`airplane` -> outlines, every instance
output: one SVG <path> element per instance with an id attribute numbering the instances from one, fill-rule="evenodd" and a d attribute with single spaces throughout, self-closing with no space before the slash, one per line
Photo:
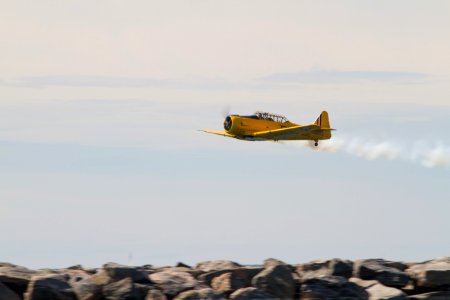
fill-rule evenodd
<path id="1" fill-rule="evenodd" d="M 301 125 L 290 122 L 285 116 L 264 112 L 258 111 L 251 115 L 247 116 L 233 115 L 226 116 L 224 123 L 225 132 L 221 132 L 210 130 L 200 130 L 204 132 L 247 141 L 273 141 L 277 142 L 283 140 L 309 140 L 314 141 L 314 145 L 318 146 L 319 140 L 326 140 L 331 138 L 331 131 L 336 129 L 330 128 L 328 113 L 324 110 L 313 124 L 305 125 Z"/>

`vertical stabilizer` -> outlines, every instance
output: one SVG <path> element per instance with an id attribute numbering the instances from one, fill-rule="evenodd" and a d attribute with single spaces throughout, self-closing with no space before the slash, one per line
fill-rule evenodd
<path id="1" fill-rule="evenodd" d="M 314 123 L 314 124 L 319 126 L 322 129 L 329 129 L 330 127 L 329 119 L 328 114 L 326 111 L 323 111 L 320 115 L 316 120 Z"/>

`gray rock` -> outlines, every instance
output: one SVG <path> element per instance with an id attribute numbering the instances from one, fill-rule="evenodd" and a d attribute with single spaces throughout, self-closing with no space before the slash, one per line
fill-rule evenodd
<path id="1" fill-rule="evenodd" d="M 366 289 L 369 295 L 369 300 L 403 300 L 407 299 L 407 297 L 405 293 L 398 289 L 392 287 L 388 287 L 378 283 Z"/>
<path id="2" fill-rule="evenodd" d="M 195 277 L 197 277 L 205 272 L 195 269 L 183 267 L 173 267 L 169 266 L 171 267 L 163 267 L 155 269 L 155 272 L 151 272 L 151 274 L 158 272 L 168 271 L 169 272 L 185 272 L 190 274 Z"/>
<path id="3" fill-rule="evenodd" d="M 183 263 L 184 262 L 179 262 L 174 266 L 178 267 L 182 267 L 191 269 L 192 267 L 188 265 Z"/>
<path id="4" fill-rule="evenodd" d="M 278 298 L 285 299 L 290 299 L 294 296 L 296 287 L 296 283 L 292 275 L 291 269 L 285 265 L 276 265 L 265 269 L 255 276 L 252 280 L 252 285 L 257 288 L 261 290 Z"/>
<path id="5" fill-rule="evenodd" d="M 330 260 L 318 260 L 298 265 L 297 266 L 296 270 L 300 277 L 304 279 L 312 278 L 322 276 L 341 276 L 349 279 L 352 275 L 353 269 L 353 264 L 351 261 L 334 258 Z"/>
<path id="6" fill-rule="evenodd" d="M 38 275 L 33 277 L 24 295 L 24 300 L 75 300 L 76 297 L 71 287 L 68 282 L 69 278 L 65 275 L 51 274 L 53 275 L 40 276 Z"/>
<path id="7" fill-rule="evenodd" d="M 409 298 L 407 299 L 418 300 L 449 300 L 450 298 L 450 291 L 434 291 L 436 292 L 432 292 L 415 295 L 409 296 Z"/>
<path id="8" fill-rule="evenodd" d="M 384 285 L 392 287 L 403 287 L 407 284 L 411 277 L 404 271 L 406 269 L 407 265 L 399 262 L 395 262 L 378 259 L 368 259 L 366 260 L 360 260 L 355 262 L 354 267 L 354 272 L 356 277 L 367 280 L 376 280 Z"/>
<path id="9" fill-rule="evenodd" d="M 76 295 L 79 300 L 103 300 L 103 295 L 102 290 L 105 285 L 109 284 L 112 280 L 104 270 L 101 270 L 95 274 L 90 276 L 84 277 L 80 280 L 74 280 L 69 281 Z"/>
<path id="10" fill-rule="evenodd" d="M 266 292 L 253 287 L 248 287 L 246 288 L 242 288 L 237 290 L 230 295 L 230 299 L 241 300 L 246 300 L 261 299 L 268 300 L 275 299 L 275 297 L 274 296 L 267 293 Z"/>
<path id="11" fill-rule="evenodd" d="M 38 274 L 38 272 L 23 267 L 10 264 L 6 263 L 2 263 L 2 265 L 0 268 L 0 281 L 10 289 L 19 295 L 23 295 L 26 290 L 28 285 L 31 280 L 31 277 Z"/>
<path id="12" fill-rule="evenodd" d="M 144 295 L 140 295 L 136 290 L 132 280 L 130 277 L 114 282 L 104 286 L 102 290 L 103 296 L 106 300 L 140 300 L 144 298 Z"/>
<path id="13" fill-rule="evenodd" d="M 345 277 L 337 276 L 322 276 L 324 277 L 306 279 L 301 286 L 300 293 L 300 298 L 305 300 L 332 299 L 362 299 L 366 300 L 369 296 L 365 289 L 352 282 L 348 281 Z"/>
<path id="14" fill-rule="evenodd" d="M 133 282 L 142 283 L 149 283 L 148 277 L 148 273 L 142 270 L 141 268 L 122 265 L 115 263 L 108 263 L 103 265 L 103 268 L 110 278 L 111 277 L 114 281 L 121 280 L 127 278 L 131 278 Z"/>
<path id="15" fill-rule="evenodd" d="M 211 283 L 211 287 L 216 291 L 220 292 L 221 293 L 229 294 L 233 292 L 238 289 L 246 287 L 246 284 L 244 280 L 236 275 L 237 274 L 230 272 L 228 272 L 214 278 Z"/>
<path id="16" fill-rule="evenodd" d="M 197 286 L 197 282 L 193 276 L 188 273 L 184 272 L 168 271 L 164 271 L 160 272 L 154 273 L 150 275 L 151 281 L 155 283 L 159 288 L 163 290 L 164 294 L 171 296 L 174 296 L 186 290 L 192 289 Z"/>
<path id="17" fill-rule="evenodd" d="M 213 261 L 206 261 L 198 263 L 195 267 L 195 269 L 200 270 L 204 272 L 217 271 L 217 270 L 230 269 L 240 267 L 242 266 L 237 263 L 232 261 L 226 260 L 215 260 Z"/>
<path id="18" fill-rule="evenodd" d="M 354 283 L 363 288 L 366 289 L 374 285 L 379 284 L 379 282 L 375 280 L 365 280 L 358 278 L 353 277 L 349 279 L 349 283 L 350 282 Z"/>
<path id="19" fill-rule="evenodd" d="M 153 289 L 154 290 L 149 290 L 145 299 L 146 300 L 167 300 L 167 298 L 162 291 Z"/>
<path id="20" fill-rule="evenodd" d="M 418 287 L 429 288 L 437 288 L 446 286 L 450 286 L 450 257 L 447 261 L 447 258 L 443 258 L 434 260 L 424 263 L 412 265 L 407 271 L 411 276 L 414 279 L 415 283 Z"/>
<path id="21" fill-rule="evenodd" d="M 0 300 L 19 300 L 21 299 L 16 293 L 11 290 L 6 286 L 0 282 Z"/>
<path id="22" fill-rule="evenodd" d="M 139 299 L 145 299 L 148 294 L 150 290 L 155 290 L 156 288 L 156 286 L 154 285 L 149 283 L 145 284 L 137 283 L 133 283 L 134 288 L 137 296 L 138 296 Z"/>
<path id="23" fill-rule="evenodd" d="M 381 284 L 375 280 L 365 280 L 358 278 L 350 278 L 349 281 L 354 283 L 365 289 L 369 296 L 369 300 L 378 300 L 376 299 L 385 300 L 398 300 L 407 299 L 406 294 L 402 291 L 398 289 L 390 287 L 385 286 Z"/>
<path id="24" fill-rule="evenodd" d="M 216 292 L 210 288 L 202 288 L 204 289 L 192 290 L 186 291 L 181 293 L 174 298 L 174 300 L 216 300 L 225 299 L 221 294 Z"/>
<path id="25" fill-rule="evenodd" d="M 239 268 L 225 269 L 221 270 L 213 271 L 203 274 L 198 277 L 199 281 L 200 281 L 208 285 L 211 285 L 212 280 L 216 277 L 226 273 L 231 273 L 242 280 L 243 280 L 246 286 L 250 286 L 252 278 L 265 269 L 258 267 L 237 267 Z"/>
<path id="26" fill-rule="evenodd" d="M 289 266 L 290 265 L 280 260 L 273 258 L 269 258 L 264 260 L 263 267 L 266 268 L 278 265 L 285 265 Z"/>

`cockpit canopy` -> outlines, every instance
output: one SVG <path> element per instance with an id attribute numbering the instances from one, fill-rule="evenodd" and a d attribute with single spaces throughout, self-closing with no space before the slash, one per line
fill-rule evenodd
<path id="1" fill-rule="evenodd" d="M 288 119 L 284 116 L 270 113 L 266 112 L 257 111 L 254 115 L 259 119 L 274 121 L 279 123 L 283 123 L 288 122 Z"/>

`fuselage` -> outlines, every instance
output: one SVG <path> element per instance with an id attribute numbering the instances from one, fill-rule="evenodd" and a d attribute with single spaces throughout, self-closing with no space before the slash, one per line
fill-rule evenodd
<path id="1" fill-rule="evenodd" d="M 252 134 L 256 132 L 273 130 L 292 127 L 300 125 L 293 123 L 289 121 L 279 122 L 266 119 L 259 119 L 254 116 L 247 116 L 231 115 L 227 116 L 224 122 L 224 128 L 227 133 L 237 136 L 239 138 L 249 140 L 259 140 L 252 137 Z"/>

